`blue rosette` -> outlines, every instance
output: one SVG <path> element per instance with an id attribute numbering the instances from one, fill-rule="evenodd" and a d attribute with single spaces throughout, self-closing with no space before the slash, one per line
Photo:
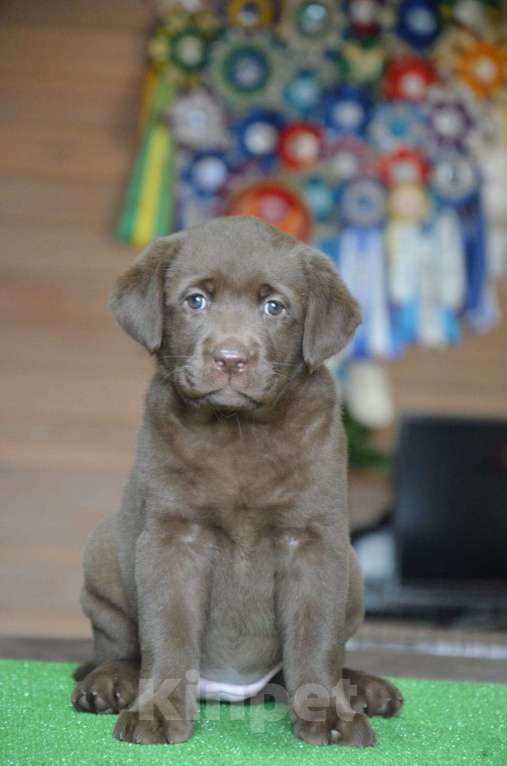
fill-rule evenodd
<path id="1" fill-rule="evenodd" d="M 282 96 L 284 104 L 287 110 L 301 117 L 306 117 L 311 115 L 319 106 L 331 78 L 326 70 L 326 62 L 323 63 L 321 68 L 307 66 L 296 68 L 285 84 L 282 91 Z"/>
<path id="2" fill-rule="evenodd" d="M 386 192 L 384 186 L 377 180 L 373 178 L 358 178 L 347 183 L 343 189 L 340 199 L 340 208 L 342 221 L 345 225 L 362 229 L 378 228 L 383 225 L 386 215 Z"/>
<path id="3" fill-rule="evenodd" d="M 359 136 L 364 135 L 369 119 L 372 106 L 370 99 L 364 90 L 353 86 L 342 86 L 329 90 L 324 94 L 321 104 L 322 121 L 330 136 L 354 135 Z"/>
<path id="4" fill-rule="evenodd" d="M 263 166 L 265 170 L 269 170 L 278 160 L 279 137 L 280 131 L 285 123 L 284 119 L 277 110 L 254 108 L 232 125 L 232 131 L 236 138 L 239 159 L 256 160 Z"/>
<path id="5" fill-rule="evenodd" d="M 416 148 L 427 146 L 428 130 L 427 119 L 424 113 L 417 105 L 404 102 L 381 103 L 374 109 L 368 129 L 370 139 L 379 152 L 384 153 L 391 152 L 402 146 Z"/>
<path id="6" fill-rule="evenodd" d="M 430 184 L 434 197 L 439 204 L 456 208 L 462 208 L 476 198 L 480 190 L 480 174 L 477 165 L 470 155 L 457 149 L 446 148 L 433 157 L 433 167 Z"/>
<path id="7" fill-rule="evenodd" d="M 300 188 L 304 199 L 316 223 L 326 223 L 331 220 L 336 210 L 338 194 L 336 186 L 329 183 L 326 179 L 319 175 L 312 175 L 304 180 Z"/>
<path id="8" fill-rule="evenodd" d="M 193 154 L 183 169 L 182 175 L 182 179 L 187 185 L 194 196 L 203 200 L 208 200 L 220 194 L 224 188 L 229 178 L 230 170 L 228 158 L 225 153 L 218 151 L 203 151 Z"/>
<path id="9" fill-rule="evenodd" d="M 401 39 L 416 50 L 423 52 L 432 47 L 440 35 L 442 28 L 441 17 L 437 3 L 432 0 L 401 0 L 398 9 L 398 16 L 396 26 L 396 32 Z"/>

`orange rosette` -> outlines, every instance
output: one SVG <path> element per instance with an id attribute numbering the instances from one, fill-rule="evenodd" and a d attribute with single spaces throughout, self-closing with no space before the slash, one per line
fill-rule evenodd
<path id="1" fill-rule="evenodd" d="M 252 184 L 237 192 L 232 198 L 225 212 L 229 215 L 248 215 L 260 218 L 273 226 L 298 239 L 309 242 L 312 232 L 312 220 L 311 215 L 304 201 L 294 189 L 277 181 L 260 181 Z"/>
<path id="2" fill-rule="evenodd" d="M 485 99 L 494 96 L 507 85 L 507 50 L 499 44 L 490 41 L 480 40 L 473 40 L 464 45 L 456 55 L 454 66 L 456 76 L 460 79 L 474 92 L 477 97 Z"/>

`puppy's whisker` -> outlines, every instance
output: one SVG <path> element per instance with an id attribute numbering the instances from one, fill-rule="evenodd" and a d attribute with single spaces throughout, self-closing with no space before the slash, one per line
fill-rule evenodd
<path id="1" fill-rule="evenodd" d="M 241 443 L 243 443 L 243 434 L 241 426 L 240 420 L 237 414 L 236 415 L 236 423 L 237 423 L 240 440 Z"/>
<path id="2" fill-rule="evenodd" d="M 179 368 L 182 371 L 183 377 L 186 383 L 189 387 L 193 387 L 195 382 L 195 380 L 194 376 L 192 372 L 188 366 L 183 366 Z"/>
<path id="3" fill-rule="evenodd" d="M 162 355 L 160 358 L 163 360 L 175 360 L 182 359 L 187 360 L 191 359 L 191 355 Z"/>
<path id="4" fill-rule="evenodd" d="M 179 366 L 169 371 L 165 370 L 164 373 L 164 378 L 172 382 L 176 382 L 178 374 L 182 371 L 185 370 L 185 366 Z"/>

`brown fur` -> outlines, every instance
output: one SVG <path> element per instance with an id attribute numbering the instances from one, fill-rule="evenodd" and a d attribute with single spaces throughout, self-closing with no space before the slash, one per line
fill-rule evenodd
<path id="1" fill-rule="evenodd" d="M 103 521 L 92 534 L 85 552 L 82 604 L 93 625 L 96 669 L 80 676 L 72 698 L 76 709 L 97 712 L 122 710 L 114 734 L 131 742 L 181 742 L 191 735 L 196 699 L 184 683 L 163 697 L 179 715 L 166 718 L 157 706 L 150 718 L 145 713 L 168 679 L 185 679 L 186 673 L 204 668 L 262 675 L 281 659 L 296 736 L 310 743 L 373 744 L 375 737 L 364 714 L 393 715 L 401 705 L 400 693 L 385 681 L 342 669 L 344 645 L 362 620 L 362 589 L 358 566 L 349 542 L 346 490 L 346 443 L 333 382 L 323 362 L 346 345 L 359 321 L 358 308 L 328 260 L 317 252 L 253 218 L 231 216 L 154 242 L 117 282 L 110 304 L 121 327 L 155 356 L 156 371 L 148 391 L 136 458 L 120 511 Z M 308 720 L 298 705 L 298 695 L 305 684 L 319 684 L 324 696 L 312 701 L 323 712 L 319 720 Z M 339 704 L 333 693 L 342 676 L 356 687 L 356 694 Z M 153 694 L 136 695 L 139 675 L 153 683 Z M 197 291 L 205 298 L 205 309 L 195 309 L 193 297 Z M 280 316 L 268 313 L 284 305 Z"/>

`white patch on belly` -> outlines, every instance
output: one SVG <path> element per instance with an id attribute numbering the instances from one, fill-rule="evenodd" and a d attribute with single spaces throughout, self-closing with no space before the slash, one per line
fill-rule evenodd
<path id="1" fill-rule="evenodd" d="M 199 677 L 198 691 L 199 699 L 217 700 L 231 702 L 242 702 L 247 699 L 256 696 L 269 682 L 273 677 L 282 667 L 281 661 L 260 678 L 252 679 L 251 675 L 231 670 L 226 670 L 220 671 L 220 680 L 213 671 L 209 671 L 209 675 L 215 675 L 214 681 L 202 675 Z M 206 673 L 205 667 L 202 672 Z"/>

